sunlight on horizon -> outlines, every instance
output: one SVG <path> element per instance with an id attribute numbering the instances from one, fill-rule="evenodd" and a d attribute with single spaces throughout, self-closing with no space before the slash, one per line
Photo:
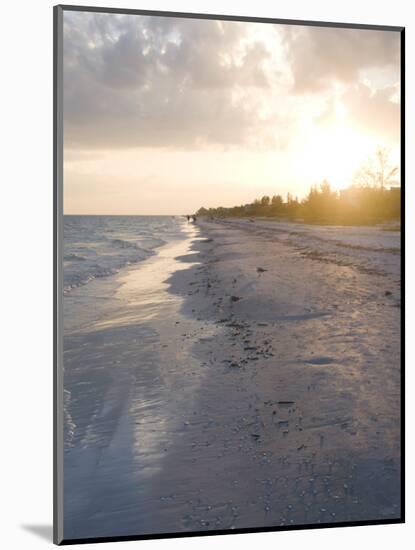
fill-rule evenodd
<path id="1" fill-rule="evenodd" d="M 314 127 L 310 137 L 300 155 L 304 169 L 303 176 L 310 182 L 321 182 L 326 179 L 334 190 L 339 190 L 352 185 L 355 172 L 375 153 L 377 144 L 371 137 L 356 131 L 346 123 L 342 121 L 323 128 Z"/>

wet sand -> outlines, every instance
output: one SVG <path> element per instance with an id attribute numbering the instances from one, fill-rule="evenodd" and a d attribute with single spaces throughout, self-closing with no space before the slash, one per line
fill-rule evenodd
<path id="1" fill-rule="evenodd" d="M 88 329 L 65 337 L 65 384 L 68 416 L 65 458 L 65 538 L 211 530 L 399 518 L 400 514 L 400 344 L 399 273 L 394 269 L 383 271 L 378 266 L 398 264 L 397 250 L 364 249 L 317 251 L 310 241 L 288 237 L 285 227 L 265 227 L 259 223 L 202 222 L 188 227 L 188 239 L 163 247 L 159 254 L 122 274 L 111 314 L 93 323 Z"/>

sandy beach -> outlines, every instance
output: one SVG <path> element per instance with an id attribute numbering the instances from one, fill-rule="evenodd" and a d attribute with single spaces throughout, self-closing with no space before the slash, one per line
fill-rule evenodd
<path id="1" fill-rule="evenodd" d="M 65 391 L 67 418 L 65 457 L 65 538 L 170 533 L 400 518 L 400 264 L 399 233 L 373 228 L 308 226 L 259 220 L 203 220 L 184 226 L 185 239 L 162 246 L 157 255 L 120 272 L 111 310 L 84 328 L 65 335 Z"/>

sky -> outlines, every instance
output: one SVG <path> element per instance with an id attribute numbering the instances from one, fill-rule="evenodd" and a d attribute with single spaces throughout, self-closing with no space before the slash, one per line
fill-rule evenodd
<path id="1" fill-rule="evenodd" d="M 241 22 L 64 11 L 64 214 L 130 214 L 149 215 L 193 213 L 201 207 L 233 206 L 248 203 L 260 196 L 289 193 L 303 199 L 310 187 L 327 179 L 334 189 L 341 189 L 352 183 L 357 170 L 382 146 L 388 149 L 392 165 L 399 165 L 400 145 L 400 36 L 398 32 Z"/>

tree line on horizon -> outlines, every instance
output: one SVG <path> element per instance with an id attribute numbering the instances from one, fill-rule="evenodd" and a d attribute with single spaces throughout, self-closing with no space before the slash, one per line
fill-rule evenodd
<path id="1" fill-rule="evenodd" d="M 312 186 L 307 196 L 300 201 L 288 193 L 285 201 L 279 193 L 271 197 L 267 195 L 256 199 L 251 203 L 234 207 L 202 208 L 198 210 L 197 215 L 213 217 L 266 217 L 313 223 L 349 225 L 366 225 L 399 220 L 401 211 L 401 197 L 400 188 L 395 180 L 398 171 L 398 167 L 390 167 L 388 161 L 388 152 L 384 149 L 378 149 L 374 160 L 369 161 L 355 176 L 353 183 L 348 188 L 338 191 L 332 189 L 328 181 L 324 180 L 319 186 Z"/>

